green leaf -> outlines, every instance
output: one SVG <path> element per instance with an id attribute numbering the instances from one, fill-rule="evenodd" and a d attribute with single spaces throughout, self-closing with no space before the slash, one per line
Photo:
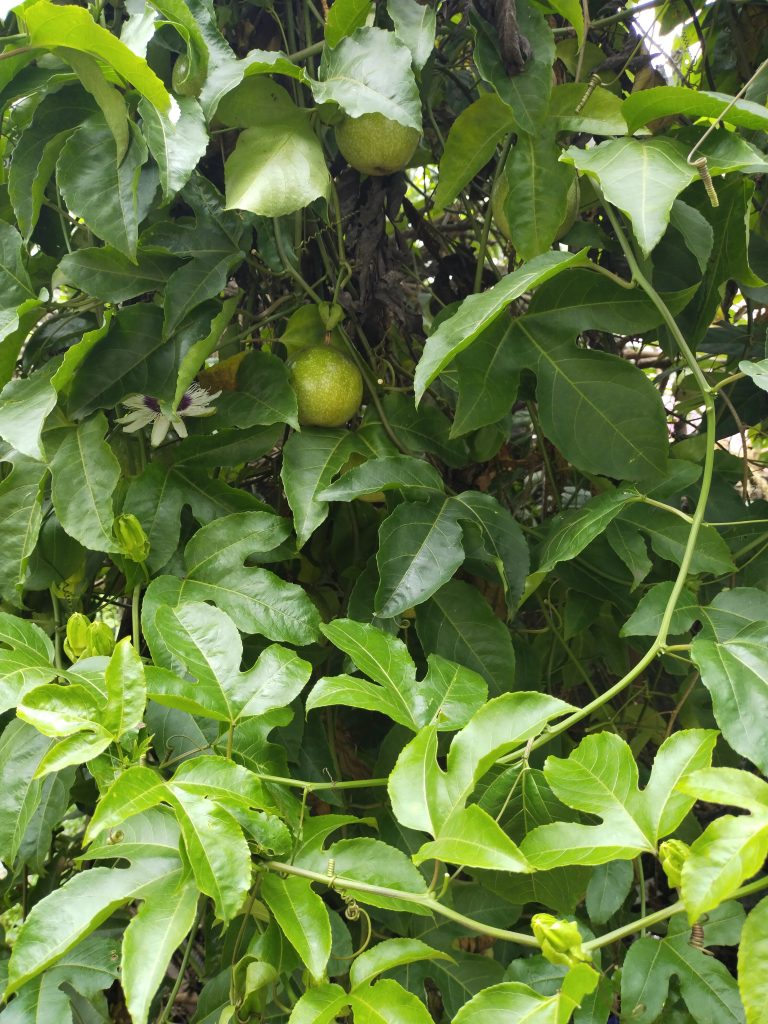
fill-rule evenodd
<path id="1" fill-rule="evenodd" d="M 105 670 L 106 704 L 99 723 L 117 739 L 127 732 L 137 727 L 142 722 L 146 701 L 146 692 L 143 662 L 127 637 L 117 644 Z"/>
<path id="2" fill-rule="evenodd" d="M 509 325 L 502 316 L 480 333 L 468 349 L 458 355 L 454 361 L 454 368 L 458 381 L 458 398 L 450 433 L 451 438 L 463 436 L 479 428 L 498 423 L 509 411 L 517 396 L 519 372 L 515 354 L 507 343 Z"/>
<path id="3" fill-rule="evenodd" d="M 337 0 L 329 10 L 325 23 L 325 39 L 327 46 L 336 47 L 342 39 L 365 25 L 373 9 L 371 0 Z"/>
<path id="4" fill-rule="evenodd" d="M 164 332 L 166 336 L 174 333 L 184 322 L 190 311 L 218 295 L 225 288 L 230 272 L 244 257 L 242 249 L 245 226 L 242 217 L 236 213 L 223 211 L 223 199 L 211 183 L 194 173 L 182 193 L 186 203 L 191 207 L 195 215 L 194 223 L 161 221 L 153 225 L 142 234 L 142 244 L 148 248 L 159 248 L 175 255 L 189 260 L 170 277 L 166 286 L 164 306 L 165 315 Z"/>
<path id="5" fill-rule="evenodd" d="M 215 49 L 222 51 L 217 56 L 217 65 L 209 75 L 200 96 L 200 101 L 208 121 L 212 119 L 225 95 L 236 89 L 245 78 L 270 74 L 280 74 L 308 85 L 308 78 L 303 68 L 293 62 L 281 51 L 253 49 L 241 60 L 236 60 L 231 49 L 221 35 L 217 27 L 211 22 L 208 40 L 209 49 L 213 50 L 212 43 L 215 37 Z M 206 8 L 198 7 L 198 11 L 205 10 L 208 20 L 212 17 Z"/>
<path id="6" fill-rule="evenodd" d="M 588 84 L 571 82 L 553 86 L 548 113 L 548 117 L 554 124 L 557 131 L 575 131 L 589 133 L 595 135 L 624 135 L 627 131 L 627 125 L 624 117 L 621 98 L 605 88 L 598 87 L 593 91 L 580 111 L 576 113 L 576 109 L 588 90 Z"/>
<path id="7" fill-rule="evenodd" d="M 559 562 L 571 560 L 577 556 L 596 539 L 629 504 L 638 500 L 637 492 L 627 489 L 612 489 L 593 497 L 578 510 L 561 513 L 552 519 L 549 534 L 543 545 L 539 555 L 538 573 L 549 573 Z"/>
<path id="8" fill-rule="evenodd" d="M 417 865 L 431 859 L 443 862 L 483 869 L 513 872 L 527 872 L 531 870 L 531 866 L 516 844 L 508 837 L 494 819 L 478 805 L 474 804 L 457 812 L 452 813 L 447 821 L 439 830 L 439 835 L 435 841 L 425 843 L 412 858 Z"/>
<path id="9" fill-rule="evenodd" d="M 377 28 L 362 27 L 341 39 L 334 48 L 324 50 L 319 71 L 319 80 L 309 83 L 317 104 L 335 102 L 351 117 L 356 118 L 368 113 L 378 113 L 403 125 L 421 130 L 421 105 L 416 82 L 411 69 L 412 56 L 407 46 L 393 33 Z"/>
<path id="10" fill-rule="evenodd" d="M 554 36 L 543 12 L 528 1 L 517 3 L 517 25 L 519 32 L 530 44 L 531 55 L 523 68 L 508 72 L 500 52 L 498 32 L 490 23 L 476 15 L 470 19 L 475 33 L 474 62 L 482 78 L 491 84 L 501 98 L 512 109 L 516 127 L 521 131 L 535 134 L 545 117 L 552 87 L 552 67 L 555 57 Z"/>
<path id="11" fill-rule="evenodd" d="M 603 733 L 587 736 L 567 759 L 549 756 L 545 764 L 545 776 L 555 795 L 570 808 L 601 817 L 600 825 L 561 823 L 544 825 L 533 830 L 522 843 L 522 850 L 536 868 L 544 869 L 571 864 L 601 864 L 620 859 L 633 859 L 639 852 L 654 851 L 657 840 L 674 831 L 693 805 L 692 799 L 674 790 L 684 773 L 709 764 L 717 733 L 707 730 L 688 730 L 673 734 L 659 748 L 647 787 L 641 792 L 638 788 L 637 766 L 629 746 L 618 735 Z"/>
<path id="12" fill-rule="evenodd" d="M 552 8 L 572 25 L 576 32 L 576 36 L 580 46 L 583 45 L 585 27 L 584 24 L 584 14 L 579 0 L 548 0 L 549 4 Z"/>
<path id="13" fill-rule="evenodd" d="M 94 550 L 110 552 L 119 550 L 112 534 L 114 518 L 113 495 L 121 475 L 120 466 L 104 436 L 107 430 L 107 422 L 103 413 L 98 413 L 75 427 L 69 428 L 51 462 L 52 478 L 52 499 L 59 521 L 69 535 L 86 547 Z"/>
<path id="14" fill-rule="evenodd" d="M 130 49 L 110 32 L 95 22 L 88 11 L 77 6 L 53 4 L 47 0 L 41 0 L 24 9 L 23 17 L 29 37 L 29 45 L 36 48 L 56 50 L 60 47 L 68 47 L 91 55 L 108 64 L 160 111 L 170 111 L 172 104 L 171 98 L 160 80 L 141 57 L 136 56 Z"/>
<path id="15" fill-rule="evenodd" d="M 228 614 L 242 632 L 253 633 L 299 645 L 310 643 L 318 636 L 319 613 L 300 586 L 283 581 L 264 568 L 245 566 L 245 560 L 273 550 L 288 537 L 289 527 L 285 520 L 268 513 L 246 512 L 222 517 L 199 530 L 185 548 L 186 576 L 181 580 L 167 576 L 156 578 L 146 591 L 143 607 L 143 624 L 156 661 L 158 657 L 154 621 L 158 602 L 173 606 L 191 601 L 211 601 Z"/>
<path id="16" fill-rule="evenodd" d="M 357 447 L 355 436 L 350 431 L 338 429 L 306 428 L 301 433 L 293 433 L 284 446 L 281 476 L 287 500 L 293 514 L 298 548 L 302 547 L 328 516 L 328 502 L 315 497 L 327 487 Z"/>
<path id="17" fill-rule="evenodd" d="M 749 587 L 737 587 L 720 591 L 708 606 L 702 609 L 702 639 L 715 639 L 721 642 L 727 641 L 752 628 L 756 621 L 768 621 L 768 596 L 764 591 Z"/>
<path id="18" fill-rule="evenodd" d="M 60 47 L 57 52 L 73 69 L 84 87 L 94 98 L 114 138 L 118 165 L 122 160 L 128 148 L 130 137 L 129 131 L 128 108 L 122 93 L 114 86 L 108 82 L 99 64 L 94 57 L 68 47 Z"/>
<path id="19" fill-rule="evenodd" d="M 760 725 L 764 714 L 768 713 L 768 673 L 764 653 L 768 637 L 768 627 L 763 623 L 756 623 L 722 644 L 714 640 L 696 637 L 691 649 L 691 655 L 712 698 L 714 714 L 725 739 L 734 750 L 753 761 L 763 772 L 768 772 L 768 757 Z"/>
<path id="20" fill-rule="evenodd" d="M 317 493 L 317 499 L 324 501 L 350 501 L 379 491 L 400 490 L 406 494 L 417 498 L 423 496 L 423 491 L 443 492 L 443 482 L 441 476 L 429 462 L 408 456 L 398 455 L 369 459 L 360 465 L 352 467 L 333 483 Z"/>
<path id="21" fill-rule="evenodd" d="M 465 441 L 450 437 L 450 420 L 442 411 L 432 404 L 423 403 L 419 408 L 415 407 L 409 396 L 403 394 L 389 393 L 383 401 L 384 414 L 402 442 L 415 452 L 427 452 L 435 455 L 450 467 L 462 467 L 468 463 L 468 449 Z M 373 414 L 366 413 L 366 426 L 371 426 L 377 422 Z M 365 441 L 364 426 L 358 433 L 361 443 Z"/>
<path id="22" fill-rule="evenodd" d="M 140 100 L 138 111 L 142 119 L 143 132 L 148 148 L 159 168 L 161 191 L 166 201 L 185 186 L 198 163 L 205 153 L 208 143 L 208 138 L 203 113 L 198 102 L 193 97 L 181 96 L 176 99 L 180 109 L 177 119 L 173 120 L 145 99 Z"/>
<path id="23" fill-rule="evenodd" d="M 453 1024 L 482 1024 L 491 1019 L 517 1024 L 567 1024 L 573 1012 L 596 986 L 600 975 L 586 964 L 579 964 L 571 970 L 564 980 L 561 992 L 552 996 L 543 996 L 524 984 L 517 982 L 506 982 L 484 990 L 468 1002 L 455 1017 Z"/>
<path id="24" fill-rule="evenodd" d="M 87 294 L 106 302 L 119 303 L 146 293 L 162 289 L 171 273 L 178 267 L 179 261 L 175 257 L 159 253 L 138 251 L 135 263 L 127 256 L 110 246 L 77 249 L 64 256 L 59 265 L 59 269 L 66 281 Z"/>
<path id="25" fill-rule="evenodd" d="M 178 408 L 188 388 L 192 383 L 199 370 L 204 366 L 205 360 L 217 347 L 222 334 L 232 318 L 238 299 L 233 296 L 223 302 L 217 312 L 211 318 L 202 307 L 199 311 L 200 326 L 194 333 L 194 340 L 189 336 L 191 343 L 182 356 L 179 363 L 172 403 L 174 408 Z M 182 337 L 186 333 L 183 327 L 180 333 Z"/>
<path id="26" fill-rule="evenodd" d="M 427 889 L 425 879 L 404 852 L 376 839 L 357 838 L 340 840 L 332 845 L 323 856 L 322 870 L 326 869 L 328 859 L 334 859 L 337 876 L 349 878 L 373 886 L 378 885 L 407 894 L 425 897 Z M 357 902 L 385 909 L 400 911 L 406 910 L 411 914 L 428 917 L 432 914 L 423 901 L 415 902 L 367 891 L 355 891 L 354 895 Z"/>
<path id="27" fill-rule="evenodd" d="M 33 907 L 22 925 L 10 961 L 6 997 L 58 960 L 79 941 L 94 930 L 118 908 L 134 898 L 143 898 L 144 893 L 162 878 L 178 872 L 179 858 L 164 856 L 138 859 L 126 869 L 94 868 L 75 875 L 59 888 L 55 889 Z"/>
<path id="28" fill-rule="evenodd" d="M 324 980 L 326 968 L 331 952 L 331 929 L 327 910 L 320 896 L 314 892 L 309 881 L 296 877 L 280 878 L 268 872 L 262 879 L 261 894 L 280 927 L 300 956 L 316 983 Z"/>
<path id="29" fill-rule="evenodd" d="M 417 682 L 414 664 L 403 642 L 383 631 L 350 619 L 338 619 L 320 628 L 334 645 L 348 655 L 359 669 L 375 681 L 376 685 L 348 676 L 320 679 L 307 699 L 306 709 L 343 703 L 381 712 L 413 731 L 433 723 L 440 729 L 459 728 L 483 702 L 487 692 L 482 679 L 473 672 L 435 655 L 429 655 L 427 673 Z"/>
<path id="30" fill-rule="evenodd" d="M 768 360 L 762 360 L 757 362 L 739 361 L 739 370 L 754 380 L 755 384 L 763 390 L 768 390 Z"/>
<path id="31" fill-rule="evenodd" d="M 673 586 L 672 581 L 652 585 L 642 597 L 635 610 L 620 631 L 620 636 L 654 636 L 658 634 L 664 612 L 671 597 Z M 677 600 L 668 631 L 673 635 L 688 632 L 700 613 L 700 608 L 697 598 L 688 588 L 684 588 Z"/>
<path id="32" fill-rule="evenodd" d="M 19 227 L 25 237 L 29 238 L 38 220 L 46 186 L 54 170 L 59 153 L 69 134 L 97 110 L 94 101 L 77 85 L 46 96 L 37 107 L 30 125 L 25 129 L 14 148 L 8 175 L 8 190 Z M 6 294 L 3 288 L 4 304 Z"/>
<path id="33" fill-rule="evenodd" d="M 630 589 L 634 590 L 650 573 L 653 565 L 648 555 L 647 545 L 641 533 L 628 524 L 623 523 L 619 520 L 615 520 L 608 525 L 605 533 L 605 537 L 615 554 L 620 558 L 632 575 L 633 584 Z M 621 635 L 631 635 L 625 632 Z"/>
<path id="34" fill-rule="evenodd" d="M 485 327 L 492 323 L 508 305 L 523 294 L 569 267 L 584 265 L 584 254 L 552 252 L 538 257 L 511 274 L 482 294 L 468 296 L 452 316 L 442 322 L 434 333 L 427 339 L 421 359 L 417 365 L 414 386 L 417 402 L 421 400 L 427 387 L 453 360 L 456 356 L 470 345 Z"/>
<path id="35" fill-rule="evenodd" d="M 264 217 L 279 217 L 294 212 L 327 195 L 330 180 L 321 145 L 308 120 L 298 114 L 283 123 L 271 123 L 247 128 L 239 135 L 235 149 L 225 163 L 226 208 L 245 210 Z"/>
<path id="36" fill-rule="evenodd" d="M 768 1018 L 768 980 L 762 967 L 768 955 L 768 899 L 763 899 L 749 913 L 742 932 L 738 956 L 738 979 L 740 996 L 745 1010 L 746 1024 L 764 1024 Z"/>
<path id="37" fill-rule="evenodd" d="M 363 985 L 351 990 L 349 1001 L 354 1011 L 355 1019 L 360 1024 L 430 1024 L 433 1018 L 419 999 L 393 980 L 387 979 L 372 985 Z"/>
<path id="38" fill-rule="evenodd" d="M 428 832 L 439 839 L 443 827 L 454 812 L 461 810 L 476 784 L 496 760 L 530 738 L 539 734 L 548 721 L 563 714 L 570 707 L 563 702 L 540 694 L 516 693 L 502 696 L 490 701 L 477 711 L 467 725 L 453 738 L 447 758 L 447 771 L 443 771 L 436 763 L 437 732 L 434 726 L 425 727 L 402 751 L 389 779 L 388 788 L 395 816 L 406 827 Z"/>
<path id="39" fill-rule="evenodd" d="M 83 1017 L 72 1018 L 73 1009 L 80 999 L 90 1008 L 103 990 L 111 986 L 118 976 L 119 943 L 106 931 L 87 938 L 66 954 L 51 968 L 25 985 L 12 1002 L 0 1015 L 1 1024 L 28 1024 L 32 1021 L 55 1021 L 59 1024 L 71 1024 L 75 1019 L 82 1024 Z"/>
<path id="40" fill-rule="evenodd" d="M 752 811 L 751 815 L 739 816 L 724 815 L 713 820 L 695 841 L 683 868 L 681 894 L 692 923 L 730 897 L 743 882 L 759 871 L 768 855 L 768 784 L 744 771 L 720 768 L 691 772 L 680 781 L 679 790 L 692 797 L 732 805 Z"/>
<path id="41" fill-rule="evenodd" d="M 101 834 L 132 817 L 157 806 L 161 802 L 168 799 L 166 783 L 155 770 L 140 765 L 134 765 L 117 776 L 107 792 L 103 794 L 86 829 L 83 842 L 88 843 Z"/>
<path id="42" fill-rule="evenodd" d="M 238 915 L 251 883 L 251 860 L 249 848 L 240 825 L 234 816 L 221 805 L 181 787 L 173 787 L 172 801 L 180 827 L 187 855 L 198 889 L 213 899 L 217 918 L 225 922 Z"/>
<path id="43" fill-rule="evenodd" d="M 452 499 L 456 515 L 479 532 L 485 559 L 496 568 L 502 581 L 509 606 L 516 606 L 524 587 L 529 567 L 529 553 L 523 534 L 508 509 L 501 505 L 492 495 L 478 491 L 465 491 Z M 477 559 L 477 551 L 473 550 L 473 556 Z"/>
<path id="44" fill-rule="evenodd" d="M 61 151 L 57 163 L 57 183 L 70 212 L 84 221 L 97 236 L 131 259 L 135 259 L 138 240 L 138 225 L 144 214 L 143 200 L 152 198 L 139 196 L 139 174 L 147 159 L 147 148 L 137 129 L 132 128 L 130 145 L 125 157 L 118 163 L 114 140 L 110 131 L 100 116 L 94 116 L 71 134 Z M 52 8 L 56 10 L 82 10 L 78 8 Z M 47 4 L 47 0 L 40 0 L 40 5 Z"/>
<path id="45" fill-rule="evenodd" d="M 379 530 L 379 545 L 376 558 L 379 571 L 379 584 L 375 599 L 376 614 L 382 618 L 394 617 L 429 598 L 452 577 L 464 560 L 464 552 L 461 541 L 461 529 L 456 520 L 455 508 L 450 498 L 435 498 L 426 503 L 403 502 L 383 522 Z"/>
<path id="46" fill-rule="evenodd" d="M 432 7 L 418 3 L 418 0 L 387 0 L 387 12 L 393 22 L 396 35 L 411 51 L 414 68 L 421 70 L 430 57 L 435 43 L 436 21 L 436 12 Z"/>
<path id="47" fill-rule="evenodd" d="M 658 476 L 664 469 L 667 461 L 668 439 L 665 410 L 658 392 L 649 379 L 633 364 L 606 353 L 580 348 L 573 343 L 573 329 L 566 330 L 553 323 L 548 325 L 543 317 L 530 320 L 524 316 L 514 323 L 510 332 L 520 363 L 534 370 L 537 376 L 537 396 L 542 428 L 545 434 L 574 465 L 587 472 L 622 479 L 634 480 Z"/>
<path id="48" fill-rule="evenodd" d="M 0 394 L 0 435 L 18 452 L 34 460 L 44 461 L 45 457 L 41 445 L 41 435 L 45 421 L 56 405 L 57 397 L 51 379 L 56 370 L 55 362 L 51 361 L 30 377 L 13 379 L 5 386 Z"/>
<path id="49" fill-rule="evenodd" d="M 48 682 L 55 677 L 56 671 L 53 667 L 53 645 L 39 626 L 4 611 L 0 613 L 0 675 L 3 687 L 3 698 L 0 704 L 3 712 L 13 708 L 19 697 L 35 686 Z"/>
<path id="50" fill-rule="evenodd" d="M 641 938 L 632 943 L 624 962 L 621 990 L 622 1007 L 629 1018 L 642 1024 L 649 1024 L 658 1019 L 667 1001 L 671 976 L 677 976 L 681 995 L 698 1024 L 743 1024 L 744 1017 L 735 981 L 724 965 L 691 944 L 689 929 L 676 930 L 665 939 Z"/>
<path id="51" fill-rule="evenodd" d="M 3 542 L 0 546 L 0 597 L 14 605 L 21 605 L 21 595 L 29 561 L 36 545 L 43 515 L 43 493 L 48 474 L 47 467 L 36 461 L 17 454 L 4 457 L 3 461 L 11 465 L 10 473 L 0 483 L 0 519 L 3 525 Z"/>
<path id="52" fill-rule="evenodd" d="M 697 196 L 696 207 L 713 229 L 714 240 L 707 266 L 703 284 L 686 313 L 684 326 L 687 336 L 696 341 L 704 335 L 719 307 L 724 281 L 734 278 L 744 285 L 761 285 L 761 280 L 752 271 L 749 264 L 749 218 L 752 205 L 753 183 L 740 175 L 717 184 L 719 206 L 714 210 L 708 198 Z"/>
<path id="53" fill-rule="evenodd" d="M 594 924 L 603 924 L 619 910 L 625 901 L 630 891 L 634 877 L 634 872 L 631 862 L 618 860 L 599 865 L 595 870 L 590 879 L 586 895 L 586 906 L 590 921 Z"/>
<path id="54" fill-rule="evenodd" d="M 511 241 L 521 259 L 528 260 L 545 252 L 550 248 L 566 215 L 569 191 L 576 177 L 571 167 L 559 161 L 560 149 L 556 141 L 556 129 L 554 125 L 533 134 L 520 132 L 502 171 L 501 182 L 505 190 L 504 211 L 509 228 Z"/>
<path id="55" fill-rule="evenodd" d="M 720 119 L 727 123 L 758 131 L 768 131 L 768 115 L 763 105 L 744 99 L 734 100 L 732 96 L 716 93 L 694 90 L 687 87 L 666 85 L 631 93 L 623 102 L 622 108 L 631 134 L 652 120 L 671 115 L 683 115 L 687 117 Z"/>
<path id="56" fill-rule="evenodd" d="M 0 860 L 12 865 L 21 846 L 24 836 L 41 799 L 43 783 L 35 777 L 40 760 L 50 745 L 50 740 L 19 719 L 9 723 L 0 736 Z"/>
<path id="57" fill-rule="evenodd" d="M 316 987 L 307 989 L 294 1006 L 289 1019 L 289 1024 L 332 1024 L 338 1016 L 349 1004 L 349 995 L 337 984 L 323 984 Z"/>
<path id="58" fill-rule="evenodd" d="M 565 152 L 564 159 L 573 164 L 581 171 L 597 179 L 606 199 L 625 213 L 631 221 L 635 235 L 643 253 L 647 256 L 660 240 L 667 227 L 672 206 L 676 198 L 697 176 L 697 170 L 686 162 L 686 148 L 670 138 L 655 138 L 641 142 L 630 138 L 602 142 L 594 149 L 582 150 L 572 147 Z M 626 187 L 629 180 L 633 187 Z"/>
<path id="59" fill-rule="evenodd" d="M 622 521 L 636 526 L 649 536 L 653 549 L 659 556 L 680 565 L 683 557 L 689 529 L 688 525 L 672 512 L 640 504 L 636 504 L 622 512 Z M 732 556 L 727 544 L 715 528 L 705 524 L 699 532 L 698 542 L 689 567 L 692 573 L 709 573 L 717 576 L 734 570 Z"/>
<path id="60" fill-rule="evenodd" d="M 495 615 L 477 588 L 454 579 L 442 588 L 428 601 L 417 609 L 417 633 L 426 652 L 433 652 L 473 670 L 486 680 L 491 696 L 497 696 L 514 688 L 515 674 L 515 654 L 509 631 L 504 623 Z"/>
<path id="61" fill-rule="evenodd" d="M 251 670 L 241 672 L 242 644 L 234 623 L 224 612 L 201 603 L 185 602 L 176 607 L 161 605 L 155 613 L 154 627 L 162 638 L 164 649 L 196 679 L 193 686 L 187 679 L 156 669 L 150 669 L 147 684 L 152 698 L 160 703 L 199 715 L 233 723 L 239 719 L 263 714 L 290 703 L 304 687 L 310 675 L 310 665 L 288 649 L 272 645 L 263 650 Z M 215 624 L 215 635 L 211 631 L 211 624 Z"/>
<path id="62" fill-rule="evenodd" d="M 497 147 L 512 130 L 514 123 L 512 111 L 495 93 L 487 92 L 463 110 L 451 125 L 440 160 L 438 171 L 438 183 L 433 196 L 435 212 L 445 208 L 488 162 L 493 156 Z"/>
<path id="63" fill-rule="evenodd" d="M 204 437 L 193 437 L 175 447 L 174 456 L 180 466 L 163 467 L 156 462 L 150 463 L 141 475 L 130 481 L 122 512 L 136 514 L 150 541 L 150 553 L 146 563 L 153 572 L 163 568 L 175 551 L 179 540 L 182 508 L 189 506 L 198 522 L 202 525 L 233 512 L 264 510 L 264 504 L 243 490 L 234 488 L 201 472 L 198 466 L 220 466 L 228 463 L 225 455 L 217 459 L 216 445 Z M 254 455 L 260 448 L 245 430 L 240 438 Z M 268 439 L 267 452 L 273 443 Z"/>
<path id="64" fill-rule="evenodd" d="M 129 924 L 125 931 L 122 944 L 121 981 L 128 1011 L 134 1024 L 147 1024 L 152 1001 L 163 979 L 172 956 L 192 927 L 196 914 L 199 893 L 190 876 L 179 874 L 163 879 L 148 891 L 147 898 Z"/>
<path id="65" fill-rule="evenodd" d="M 385 940 L 366 950 L 356 957 L 350 969 L 350 984 L 355 987 L 368 983 L 381 974 L 398 966 L 424 960 L 437 960 L 452 961 L 448 955 L 417 939 L 398 938 Z"/>
<path id="66" fill-rule="evenodd" d="M 286 423 L 298 429 L 296 394 L 291 386 L 286 364 L 275 356 L 263 351 L 253 351 L 248 353 L 238 368 L 237 375 L 237 391 L 222 394 L 217 402 L 216 427 L 237 427 L 241 430 L 256 425 L 271 425 L 277 423 Z"/>

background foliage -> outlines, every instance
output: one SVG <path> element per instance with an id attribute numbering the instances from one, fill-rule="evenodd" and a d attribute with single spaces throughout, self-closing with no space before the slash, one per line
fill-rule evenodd
<path id="1" fill-rule="evenodd" d="M 653 0 L 632 10 L 600 0 L 385 0 L 158 0 L 78 6 L 28 1 L 4 7 L 0 79 L 3 168 L 0 189 L 0 598 L 1 1024 L 147 1021 L 452 1024 L 765 1023 L 768 1019 L 768 901 L 760 901 L 768 843 L 768 543 L 765 475 L 768 109 L 768 6 L 759 2 Z M 361 412 L 344 428 L 299 427 L 288 362 L 305 347 L 329 342 L 357 363 L 367 387 Z M 361 176 L 337 152 L 335 125 L 371 113 L 423 133 L 406 172 Z M 131 407 L 145 428 L 126 433 Z"/>

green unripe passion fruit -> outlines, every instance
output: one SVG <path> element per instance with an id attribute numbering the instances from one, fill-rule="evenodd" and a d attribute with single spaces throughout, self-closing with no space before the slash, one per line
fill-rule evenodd
<path id="1" fill-rule="evenodd" d="M 171 80 L 174 93 L 181 96 L 198 96 L 204 83 L 205 75 L 198 73 L 190 73 L 190 64 L 188 56 L 182 53 L 178 58 L 173 66 Z"/>
<path id="2" fill-rule="evenodd" d="M 387 175 L 403 169 L 413 155 L 420 137 L 420 131 L 390 119 L 379 113 L 369 113 L 357 118 L 347 117 L 335 130 L 337 144 L 341 153 L 350 165 L 365 174 L 377 176 Z"/>
<path id="3" fill-rule="evenodd" d="M 356 414 L 362 402 L 363 383 L 360 371 L 347 357 L 333 348 L 324 344 L 304 350 L 293 363 L 291 371 L 292 382 L 297 398 L 299 423 L 306 426 L 340 427 Z"/>
<path id="4" fill-rule="evenodd" d="M 498 179 L 491 195 L 491 202 L 493 219 L 499 229 L 507 240 L 511 240 L 510 226 L 505 210 L 505 205 L 509 190 L 509 184 L 506 176 L 503 172 Z M 554 241 L 559 241 L 570 231 L 574 224 L 579 212 L 580 196 L 578 177 L 574 177 L 566 195 L 566 212 L 556 234 Z"/>

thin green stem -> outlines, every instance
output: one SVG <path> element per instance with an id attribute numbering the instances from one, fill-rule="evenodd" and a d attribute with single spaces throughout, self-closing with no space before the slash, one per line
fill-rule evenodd
<path id="1" fill-rule="evenodd" d="M 590 262 L 586 269 L 596 272 L 606 277 L 621 287 L 627 290 L 631 290 L 637 288 L 637 283 L 632 280 L 627 280 L 619 275 L 598 264 Z"/>
<path id="2" fill-rule="evenodd" d="M 140 619 L 141 593 L 142 586 L 139 582 L 133 589 L 131 610 L 132 620 L 132 635 L 133 645 L 136 651 L 140 651 L 141 638 Z"/>
<path id="3" fill-rule="evenodd" d="M 297 62 L 321 53 L 325 44 L 324 41 L 320 41 L 295 52 L 287 55 L 290 61 Z"/>
<path id="4" fill-rule="evenodd" d="M 0 53 L 0 60 L 8 59 L 31 51 L 36 48 L 29 46 L 23 46 Z"/>
<path id="5" fill-rule="evenodd" d="M 704 397 L 711 397 L 712 389 L 705 377 L 691 349 L 685 339 L 670 310 L 662 298 L 642 271 L 635 254 L 616 214 L 609 204 L 603 198 L 603 206 L 615 232 L 629 265 L 633 278 L 658 310 L 676 342 Z"/>
<path id="6" fill-rule="evenodd" d="M 308 283 L 301 274 L 290 262 L 284 246 L 280 231 L 279 219 L 274 217 L 273 222 L 276 245 L 283 267 L 286 272 L 302 289 L 314 302 L 319 303 L 323 301 L 315 290 Z"/>
<path id="7" fill-rule="evenodd" d="M 302 877 L 338 890 L 348 890 L 391 898 L 425 907 L 434 913 L 460 924 L 470 930 L 500 939 L 533 948 L 539 948 L 538 940 L 532 935 L 494 927 L 464 915 L 442 904 L 431 894 L 417 894 L 362 882 L 344 877 L 325 874 L 282 862 L 266 861 L 261 865 L 270 871 Z M 666 908 L 644 916 L 622 927 L 586 942 L 583 947 L 586 952 L 601 948 L 666 920 L 685 909 L 683 901 L 678 901 Z M 731 898 L 739 899 L 768 888 L 768 877 L 738 888 Z"/>
<path id="8" fill-rule="evenodd" d="M 62 625 L 61 606 L 58 598 L 52 587 L 50 590 L 54 623 L 54 655 L 56 668 L 60 670 L 63 668 L 62 645 Z"/>
<path id="9" fill-rule="evenodd" d="M 690 525 L 693 521 L 693 517 L 685 513 L 681 510 L 675 507 L 648 497 L 643 495 L 640 500 L 643 503 L 663 510 L 671 513 L 677 516 Z"/>
<path id="10" fill-rule="evenodd" d="M 736 382 L 747 375 L 743 372 L 738 372 L 727 377 L 712 386 L 712 391 L 716 392 L 731 384 Z"/>
<path id="11" fill-rule="evenodd" d="M 413 893 L 357 881 L 339 876 L 331 876 L 283 862 L 265 861 L 262 866 L 271 871 L 294 875 L 325 884 L 332 888 L 376 895 L 422 906 L 437 914 L 464 926 L 471 930 L 504 940 L 535 948 L 539 947 L 538 941 L 531 935 L 494 927 L 466 916 L 438 902 L 434 895 Z"/>
<path id="12" fill-rule="evenodd" d="M 645 0 L 647 1 L 630 8 L 627 8 L 613 15 L 591 21 L 589 25 L 589 29 L 601 28 L 621 21 L 628 20 L 637 13 L 665 5 L 670 0 Z M 575 34 L 575 29 L 569 26 L 555 28 L 553 31 L 556 36 L 569 35 Z"/>
<path id="13" fill-rule="evenodd" d="M 660 312 L 701 390 L 706 419 L 706 449 L 698 504 L 691 519 L 689 532 L 680 566 L 664 611 L 658 635 L 650 647 L 635 666 L 599 697 L 550 728 L 533 742 L 531 749 L 537 749 L 588 717 L 627 688 L 654 660 L 659 653 L 664 651 L 673 615 L 687 579 L 701 528 L 704 522 L 714 469 L 716 423 L 713 394 L 692 352 L 666 303 L 641 271 L 634 253 L 614 212 L 603 199 L 604 207 L 626 257 L 635 280 Z M 501 763 L 513 762 L 523 757 L 523 750 L 517 750 L 501 759 Z"/>
<path id="14" fill-rule="evenodd" d="M 487 205 L 481 234 L 479 242 L 479 248 L 475 273 L 473 291 L 477 294 L 481 289 L 483 272 L 485 264 L 488 241 L 493 216 L 492 209 L 492 204 L 489 198 Z M 513 142 L 514 134 L 509 134 L 503 145 L 494 172 L 490 193 L 492 195 L 505 163 Z"/>
<path id="15" fill-rule="evenodd" d="M 685 911 L 684 902 L 680 900 L 669 906 L 598 937 L 583 944 L 583 950 L 587 952 L 604 947 L 668 919 L 676 914 Z M 731 898 L 736 899 L 744 898 L 768 887 L 768 876 L 741 887 L 734 892 Z"/>

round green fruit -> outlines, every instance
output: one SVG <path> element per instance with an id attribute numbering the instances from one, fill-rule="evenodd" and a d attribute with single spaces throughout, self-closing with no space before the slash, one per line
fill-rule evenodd
<path id="1" fill-rule="evenodd" d="M 348 117 L 335 129 L 338 148 L 348 163 L 362 173 L 377 176 L 387 175 L 403 169 L 413 155 L 420 137 L 420 131 L 390 119 L 379 113 L 369 113 L 357 118 Z"/>
<path id="2" fill-rule="evenodd" d="M 191 73 L 189 58 L 185 54 L 181 54 L 173 65 L 172 74 L 172 90 L 179 96 L 197 96 L 201 91 L 205 76 L 198 72 Z"/>
<path id="3" fill-rule="evenodd" d="M 510 226 L 505 210 L 505 205 L 509 190 L 509 184 L 506 176 L 503 172 L 498 179 L 491 195 L 492 216 L 497 226 L 507 240 L 511 240 Z M 554 241 L 559 241 L 570 231 L 574 224 L 579 212 L 580 196 L 578 177 L 575 177 L 568 190 L 566 198 L 566 212 L 556 234 Z"/>
<path id="4" fill-rule="evenodd" d="M 345 355 L 326 345 L 321 345 L 304 350 L 293 363 L 291 373 L 293 386 L 297 397 L 299 423 L 306 426 L 339 427 L 348 421 L 358 410 L 362 402 L 363 388 L 362 376 L 357 368 Z"/>

